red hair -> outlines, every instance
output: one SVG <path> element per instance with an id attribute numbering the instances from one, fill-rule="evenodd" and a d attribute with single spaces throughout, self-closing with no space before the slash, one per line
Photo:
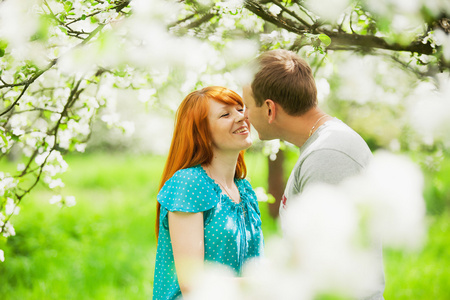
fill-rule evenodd
<path id="1" fill-rule="evenodd" d="M 158 191 L 164 186 L 165 182 L 173 176 L 176 171 L 194 166 L 200 164 L 207 164 L 211 163 L 213 156 L 213 150 L 211 142 L 211 135 L 208 122 L 209 104 L 209 100 L 213 100 L 222 103 L 232 105 L 238 104 L 244 106 L 242 99 L 237 93 L 227 88 L 216 86 L 211 86 L 192 92 L 186 96 L 180 105 L 177 111 L 175 121 L 175 127 L 169 152 L 161 179 Z M 239 153 L 236 167 L 235 178 L 245 178 L 247 172 L 244 157 L 244 149 Z M 159 231 L 159 227 L 160 205 L 157 201 L 156 218 L 156 236 L 158 239 Z"/>

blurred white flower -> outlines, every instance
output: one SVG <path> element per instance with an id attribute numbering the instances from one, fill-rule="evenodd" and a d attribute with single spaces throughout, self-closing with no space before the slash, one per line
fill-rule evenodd
<path id="1" fill-rule="evenodd" d="M 61 195 L 55 195 L 51 197 L 49 201 L 50 204 L 56 204 L 61 205 L 62 197 Z"/>
<path id="2" fill-rule="evenodd" d="M 7 190 L 9 190 L 14 188 L 17 186 L 18 180 L 16 180 L 8 174 L 6 174 L 2 172 L 0 172 L 0 196 L 3 196 Z"/>
<path id="3" fill-rule="evenodd" d="M 49 186 L 52 190 L 53 189 L 57 187 L 64 187 L 65 185 L 60 178 L 56 178 L 58 179 L 51 180 L 49 184 Z"/>
<path id="4" fill-rule="evenodd" d="M 237 10 L 242 8 L 244 3 L 244 0 L 227 0 L 229 1 L 218 2 L 217 1 L 216 6 L 222 8 L 223 12 L 234 12 Z"/>
<path id="5" fill-rule="evenodd" d="M 282 9 L 278 6 L 278 5 L 274 4 L 270 6 L 269 11 L 272 14 L 276 16 L 280 13 Z"/>
<path id="6" fill-rule="evenodd" d="M 266 44 L 276 44 L 278 43 L 283 45 L 286 46 L 292 45 L 294 42 L 298 37 L 297 35 L 288 31 L 284 29 L 280 29 L 282 30 L 275 30 L 267 34 L 261 33 L 260 35 L 260 39 L 261 43 Z"/>
<path id="7" fill-rule="evenodd" d="M 122 129 L 126 137 L 127 136 L 131 136 L 135 131 L 135 126 L 134 122 L 128 121 L 122 121 L 119 125 Z"/>
<path id="8" fill-rule="evenodd" d="M 281 143 L 279 139 L 276 139 L 272 140 L 264 141 L 263 152 L 264 154 L 269 156 L 270 160 L 274 161 L 276 158 L 281 146 Z"/>
<path id="9" fill-rule="evenodd" d="M 8 215 L 13 215 L 11 214 L 17 215 L 20 211 L 20 207 L 17 206 L 14 200 L 8 197 L 6 202 L 5 209 L 5 214 Z"/>
<path id="10" fill-rule="evenodd" d="M 10 222 L 8 220 L 5 224 L 3 221 L 0 221 L 0 231 L 4 237 L 15 236 L 16 233 L 14 228 Z"/>
<path id="11" fill-rule="evenodd" d="M 55 204 L 59 206 L 60 207 L 65 207 L 63 206 L 70 207 L 76 205 L 76 201 L 74 196 L 68 196 L 64 197 L 61 195 L 54 195 L 49 201 L 50 204 Z"/>
<path id="12" fill-rule="evenodd" d="M 116 124 L 120 119 L 120 117 L 118 113 L 112 113 L 108 114 L 102 115 L 101 120 L 107 124 L 108 126 L 112 126 Z"/>
<path id="13" fill-rule="evenodd" d="M 330 92 L 330 86 L 326 78 L 318 78 L 320 79 L 316 79 L 317 93 L 317 97 L 319 102 L 323 102 L 329 94 Z"/>
<path id="14" fill-rule="evenodd" d="M 266 241 L 266 258 L 262 258 L 258 263 L 251 263 L 245 267 L 244 276 L 246 282 L 242 292 L 246 297 L 245 299 L 272 300 L 273 299 L 285 299 L 308 300 L 314 299 L 314 294 L 308 277 L 297 268 L 297 262 L 292 259 L 292 246 L 286 240 L 272 237 L 270 240 Z"/>
<path id="15" fill-rule="evenodd" d="M 76 151 L 81 152 L 85 152 L 85 151 L 87 144 L 85 143 L 79 144 L 81 143 L 77 143 L 75 146 Z"/>
<path id="16" fill-rule="evenodd" d="M 308 189 L 296 200 L 291 202 L 283 226 L 284 231 L 287 241 L 293 248 L 294 261 L 298 262 L 294 265 L 310 280 L 311 287 L 318 292 L 337 292 L 354 297 L 359 297 L 369 290 L 374 290 L 379 276 L 375 258 L 371 253 L 370 249 L 355 247 L 356 239 L 358 235 L 359 215 L 356 206 L 348 200 L 348 195 L 337 187 L 326 185 L 318 185 Z"/>
<path id="17" fill-rule="evenodd" d="M 370 11 L 380 15 L 387 16 L 392 16 L 398 14 L 402 15 L 403 14 L 419 14 L 421 7 L 422 3 L 419 3 L 423 0 L 365 0 L 364 2 L 366 3 Z"/>
<path id="18" fill-rule="evenodd" d="M 445 12 L 450 13 L 450 2 L 446 0 L 421 0 L 423 6 L 435 15 L 436 17 L 444 13 L 445 15 Z"/>
<path id="19" fill-rule="evenodd" d="M 365 224 L 368 237 L 373 241 L 382 241 L 384 246 L 405 249 L 416 249 L 421 247 L 425 234 L 425 203 L 423 197 L 423 176 L 419 167 L 413 163 L 408 158 L 398 155 L 394 155 L 387 152 L 377 152 L 372 162 L 362 175 L 348 180 L 343 185 L 343 190 L 347 193 L 348 197 L 357 207 L 361 215 L 361 221 Z"/>
<path id="20" fill-rule="evenodd" d="M 24 163 L 19 163 L 17 166 L 17 171 L 21 172 L 21 171 L 25 170 L 26 166 Z"/>
<path id="21" fill-rule="evenodd" d="M 310 0 L 306 0 L 305 5 L 309 10 L 315 13 L 319 16 L 324 19 L 332 22 L 336 22 L 337 20 L 349 5 L 349 0 L 324 0 L 320 1 Z"/>
<path id="22" fill-rule="evenodd" d="M 0 2 L 0 37 L 4 38 L 10 42 L 12 47 L 20 47 L 29 42 L 31 36 L 36 32 L 36 28 L 38 28 L 38 19 L 39 15 L 35 12 L 35 5 L 39 2 L 31 0 L 15 0 L 13 1 L 4 1 Z"/>
<path id="23" fill-rule="evenodd" d="M 38 166 L 42 165 L 45 161 L 47 157 L 50 154 L 47 152 L 43 152 L 45 153 L 39 154 L 37 155 L 35 159 L 35 161 Z"/>
<path id="24" fill-rule="evenodd" d="M 207 299 L 224 300 L 244 300 L 235 276 L 231 270 L 222 265 L 206 265 L 204 271 L 199 274 L 193 281 L 193 287 L 190 293 L 184 297 L 187 300 Z"/>
<path id="25" fill-rule="evenodd" d="M 66 196 L 64 199 L 64 203 L 67 207 L 71 207 L 75 205 L 76 205 L 76 200 L 74 196 Z"/>
<path id="26" fill-rule="evenodd" d="M 0 261 L 3 262 L 5 261 L 4 252 L 4 251 L 0 249 Z"/>
<path id="27" fill-rule="evenodd" d="M 258 46 L 256 42 L 252 40 L 235 40 L 227 43 L 223 52 L 224 57 L 226 62 L 230 64 L 231 63 L 238 63 L 247 62 L 254 58 L 258 53 Z"/>
<path id="28" fill-rule="evenodd" d="M 411 126 L 422 136 L 424 140 L 429 140 L 431 144 L 436 141 L 440 140 L 446 143 L 445 147 L 450 147 L 450 79 L 448 75 L 442 74 L 442 76 L 438 77 L 438 88 L 433 84 L 429 82 L 421 82 L 417 87 L 409 98 L 409 117 Z"/>
<path id="29" fill-rule="evenodd" d="M 441 46 L 442 48 L 444 59 L 448 62 L 450 62 L 450 38 L 449 34 L 445 33 L 443 30 L 439 29 L 440 30 L 436 30 L 433 35 L 437 45 Z"/>
<path id="30" fill-rule="evenodd" d="M 256 195 L 257 199 L 257 201 L 262 202 L 267 202 L 269 198 L 267 194 L 266 193 L 265 189 L 262 187 L 257 187 L 253 189 Z"/>
<path id="31" fill-rule="evenodd" d="M 152 88 L 150 89 L 140 89 L 138 93 L 138 100 L 141 102 L 145 103 L 150 101 L 151 99 L 156 93 L 157 92 L 156 89 Z"/>

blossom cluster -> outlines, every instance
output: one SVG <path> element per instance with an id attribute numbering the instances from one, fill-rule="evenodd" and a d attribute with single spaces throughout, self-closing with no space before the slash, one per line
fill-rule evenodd
<path id="1" fill-rule="evenodd" d="M 283 228 L 283 237 L 275 236 L 265 241 L 266 254 L 262 260 L 254 260 L 247 264 L 242 280 L 233 280 L 233 273 L 224 267 L 209 267 L 200 275 L 187 299 L 316 299 L 320 295 L 338 295 L 354 299 L 361 299 L 380 289 L 382 282 L 382 265 L 381 248 L 393 248 L 408 251 L 416 251 L 421 249 L 426 234 L 425 217 L 425 206 L 423 196 L 423 176 L 418 166 L 405 157 L 384 152 L 378 152 L 368 168 L 360 175 L 349 179 L 338 185 L 319 184 L 308 189 L 297 198 L 290 201 Z"/>

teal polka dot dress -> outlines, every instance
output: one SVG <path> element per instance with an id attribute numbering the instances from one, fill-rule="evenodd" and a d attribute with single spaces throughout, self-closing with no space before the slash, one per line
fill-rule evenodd
<path id="1" fill-rule="evenodd" d="M 233 202 L 207 174 L 201 166 L 197 166 L 177 171 L 165 184 L 158 194 L 157 200 L 161 204 L 159 237 L 156 258 L 154 278 L 153 299 L 164 300 L 181 298 L 181 293 L 177 278 L 168 226 L 168 211 L 174 211 L 189 212 L 194 213 L 203 212 L 204 226 L 204 256 L 205 262 L 219 263 L 230 267 L 239 276 L 242 270 L 243 264 L 250 259 L 263 254 L 263 236 L 261 228 L 261 219 L 256 196 L 249 182 L 245 179 L 235 179 L 242 201 L 238 204 Z"/>

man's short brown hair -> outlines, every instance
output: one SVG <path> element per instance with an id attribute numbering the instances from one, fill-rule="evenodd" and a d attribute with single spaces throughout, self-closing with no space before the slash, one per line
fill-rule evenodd
<path id="1" fill-rule="evenodd" d="M 317 105 L 317 91 L 314 78 L 310 67 L 307 62 L 294 53 L 290 51 L 280 49 L 266 52 L 260 55 L 257 60 L 259 68 L 255 76 L 251 86 L 256 105 L 261 106 L 266 99 L 270 99 L 279 104 L 289 115 L 301 115 Z"/>

